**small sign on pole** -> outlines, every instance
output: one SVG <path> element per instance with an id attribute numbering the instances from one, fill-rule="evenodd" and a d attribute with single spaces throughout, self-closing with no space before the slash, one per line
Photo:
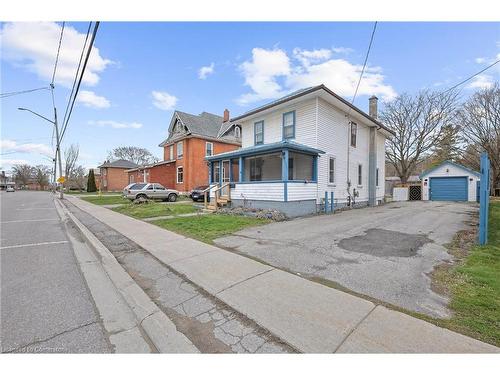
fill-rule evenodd
<path id="1" fill-rule="evenodd" d="M 62 184 L 63 183 L 66 181 L 65 176 L 60 176 L 57 180 L 57 182 Z"/>

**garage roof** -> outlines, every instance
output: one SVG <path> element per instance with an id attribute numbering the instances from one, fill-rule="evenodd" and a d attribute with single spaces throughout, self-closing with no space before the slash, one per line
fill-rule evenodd
<path id="1" fill-rule="evenodd" d="M 420 174 L 420 178 L 422 179 L 422 178 L 430 173 L 435 170 L 446 164 L 448 164 L 462 169 L 478 177 L 481 177 L 480 173 L 455 162 L 447 160 L 436 166 L 425 171 Z"/>

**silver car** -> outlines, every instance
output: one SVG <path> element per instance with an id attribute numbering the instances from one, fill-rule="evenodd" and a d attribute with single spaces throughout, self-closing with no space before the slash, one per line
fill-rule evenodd
<path id="1" fill-rule="evenodd" d="M 167 189 L 159 183 L 133 183 L 125 187 L 123 191 L 123 196 L 128 199 L 132 200 L 140 198 L 169 201 L 171 202 L 175 202 L 179 194 L 178 191 L 171 189 Z"/>

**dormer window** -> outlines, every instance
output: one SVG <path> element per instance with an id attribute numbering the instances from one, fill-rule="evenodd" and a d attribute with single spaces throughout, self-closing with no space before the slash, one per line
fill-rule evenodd
<path id="1" fill-rule="evenodd" d="M 239 126 L 235 126 L 235 137 L 237 138 L 241 138 L 241 128 Z"/>

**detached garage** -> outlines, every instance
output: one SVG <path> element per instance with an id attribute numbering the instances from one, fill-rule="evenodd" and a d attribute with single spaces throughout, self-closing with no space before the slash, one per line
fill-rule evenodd
<path id="1" fill-rule="evenodd" d="M 422 200 L 445 201 L 476 201 L 477 190 L 480 178 L 480 174 L 470 169 L 456 163 L 450 161 L 446 161 L 439 165 L 422 173 L 420 176 L 422 183 Z"/>

